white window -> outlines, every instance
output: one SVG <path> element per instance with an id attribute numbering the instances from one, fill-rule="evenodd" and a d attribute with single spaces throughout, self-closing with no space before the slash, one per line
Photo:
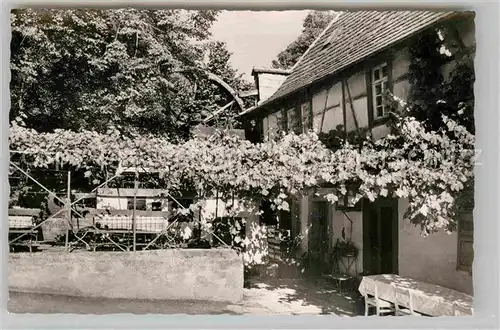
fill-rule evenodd
<path id="1" fill-rule="evenodd" d="M 374 118 L 376 119 L 382 117 L 386 115 L 386 107 L 384 104 L 384 95 L 388 88 L 388 69 L 387 62 L 372 69 L 372 80 L 373 96 L 373 100 Z"/>
<path id="2" fill-rule="evenodd" d="M 309 131 L 312 127 L 312 120 L 310 110 L 310 103 L 308 102 L 301 104 L 301 111 L 302 121 L 303 133 L 305 133 Z"/>

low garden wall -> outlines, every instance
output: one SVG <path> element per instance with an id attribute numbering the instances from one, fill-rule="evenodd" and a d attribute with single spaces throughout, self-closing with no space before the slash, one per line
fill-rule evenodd
<path id="1" fill-rule="evenodd" d="M 64 252 L 22 253 L 9 255 L 9 291 L 56 294 L 85 297 L 160 300 L 196 300 L 238 302 L 243 298 L 243 261 L 233 249 L 173 249 L 167 250 L 129 252 L 82 252 L 70 253 Z"/>

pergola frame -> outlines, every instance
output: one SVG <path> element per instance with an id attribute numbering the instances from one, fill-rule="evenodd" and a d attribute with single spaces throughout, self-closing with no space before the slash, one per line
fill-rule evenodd
<path id="1" fill-rule="evenodd" d="M 44 220 L 32 227 L 30 231 L 24 233 L 9 241 L 9 245 L 32 233 L 36 229 L 40 227 L 49 220 L 53 219 L 59 214 L 66 210 L 67 214 L 66 219 L 67 224 L 65 244 L 66 251 L 71 251 L 71 244 L 69 241 L 69 230 L 71 229 L 76 239 L 85 245 L 88 250 L 90 250 L 90 245 L 82 239 L 88 234 L 87 230 L 80 238 L 72 227 L 71 217 L 73 211 L 75 213 L 82 218 L 84 216 L 74 207 L 78 202 L 96 193 L 98 189 L 103 187 L 113 180 L 119 177 L 124 173 L 134 173 L 134 198 L 132 214 L 132 220 L 133 252 L 137 251 L 137 228 L 136 209 L 138 185 L 139 185 L 138 176 L 140 172 L 151 173 L 149 170 L 142 168 L 131 168 L 126 169 L 120 173 L 116 173 L 110 178 L 108 178 L 90 191 L 81 196 L 71 203 L 71 171 L 67 171 L 67 198 L 63 199 L 59 198 L 56 193 L 50 190 L 11 160 L 9 164 L 45 191 L 51 195 L 65 206 Z M 142 250 L 147 250 L 162 236 L 168 237 L 168 230 L 179 221 L 178 217 L 170 223 L 153 238 Z M 121 246 L 108 235 L 105 235 L 107 240 L 124 252 L 129 251 Z M 187 209 L 170 193 L 166 191 L 167 196 L 173 200 L 180 207 L 185 210 Z M 98 232 L 113 232 L 97 228 L 93 222 L 90 228 Z M 212 235 L 227 247 L 229 247 L 225 242 L 212 231 L 211 232 Z M 12 150 L 9 153 L 14 153 L 29 154 L 29 152 Z"/>

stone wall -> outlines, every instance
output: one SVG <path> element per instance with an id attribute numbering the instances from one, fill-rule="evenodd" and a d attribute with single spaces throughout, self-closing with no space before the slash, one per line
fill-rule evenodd
<path id="1" fill-rule="evenodd" d="M 241 257 L 233 250 L 227 249 L 174 249 L 166 250 L 131 252 L 84 252 L 78 253 L 50 252 L 27 254 L 9 254 L 9 291 L 55 294 L 84 297 L 158 300 L 193 300 L 239 302 L 243 296 L 243 265 Z"/>

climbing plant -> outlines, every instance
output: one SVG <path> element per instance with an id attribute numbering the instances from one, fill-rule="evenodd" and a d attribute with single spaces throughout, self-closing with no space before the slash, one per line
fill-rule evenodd
<path id="1" fill-rule="evenodd" d="M 474 47 L 466 47 L 457 31 L 457 26 L 462 23 L 458 21 L 452 21 L 441 25 L 432 30 L 422 34 L 411 44 L 410 49 L 411 60 L 408 73 L 409 80 L 411 87 L 408 100 L 409 104 L 408 110 L 410 115 L 423 122 L 426 127 L 432 130 L 436 130 L 443 125 L 439 117 L 443 114 L 452 118 L 467 128 L 469 132 L 474 133 L 474 119 L 473 115 L 474 105 L 474 92 L 473 88 L 475 79 L 473 57 Z M 446 66 L 450 69 L 448 74 L 443 73 Z"/>
<path id="2" fill-rule="evenodd" d="M 32 167 L 46 167 L 56 162 L 85 171 L 85 176 L 96 183 L 102 182 L 104 172 L 111 173 L 122 171 L 123 167 L 139 166 L 160 172 L 165 188 L 182 190 L 191 185 L 202 197 L 215 196 L 215 190 L 223 200 L 237 199 L 246 201 L 269 200 L 276 209 L 289 210 L 288 196 L 306 193 L 317 189 L 326 184 L 337 191 L 327 197 L 334 203 L 339 195 L 345 195 L 347 185 L 352 181 L 358 182 L 359 190 L 358 198 L 365 197 L 373 201 L 379 195 L 386 196 L 391 193 L 399 197 L 410 197 L 414 199 L 409 219 L 421 224 L 426 231 L 446 227 L 453 222 L 453 212 L 449 207 L 454 201 L 452 193 L 463 189 L 463 183 L 472 176 L 474 137 L 466 128 L 450 118 L 443 116 L 443 127 L 436 131 L 428 131 L 422 123 L 413 117 L 398 117 L 395 127 L 397 132 L 375 142 L 367 141 L 360 147 L 346 142 L 335 151 L 326 148 L 315 133 L 283 135 L 280 139 L 257 144 L 253 144 L 234 135 L 219 131 L 208 137 L 197 137 L 180 144 L 174 144 L 161 137 L 149 135 L 125 136 L 113 131 L 103 134 L 90 131 L 76 132 L 61 130 L 51 133 L 40 133 L 13 123 L 10 134 L 11 148 L 29 153 L 25 160 Z M 425 220 L 416 220 L 418 214 L 424 214 Z"/>
<path id="3" fill-rule="evenodd" d="M 473 135 L 475 131 L 474 118 L 474 86 L 475 78 L 473 56 L 475 49 L 474 45 L 466 48 L 457 29 L 464 23 L 459 20 L 453 20 L 442 24 L 431 30 L 418 36 L 410 47 L 411 61 L 408 74 L 411 87 L 408 100 L 408 115 L 413 116 L 423 124 L 425 128 L 432 131 L 442 128 L 444 124 L 441 120 L 442 115 L 448 116 L 464 127 Z M 474 183 L 472 175 L 463 190 L 456 195 L 457 201 L 456 207 L 468 210 L 472 210 L 474 203 Z M 451 70 L 442 70 L 447 67 Z M 449 71 L 448 75 L 442 72 Z"/>

